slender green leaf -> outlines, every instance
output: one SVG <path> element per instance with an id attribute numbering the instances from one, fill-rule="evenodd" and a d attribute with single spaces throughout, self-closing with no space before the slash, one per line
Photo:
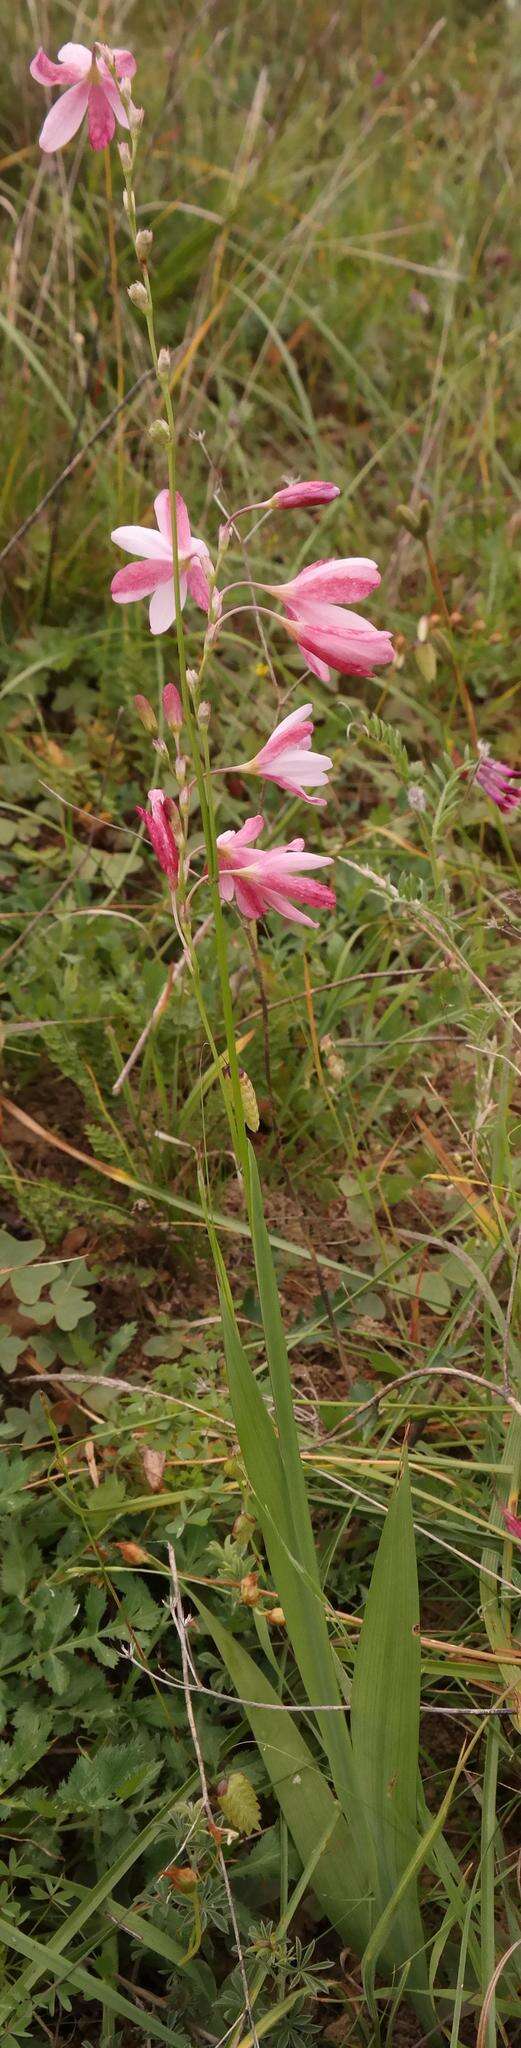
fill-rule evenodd
<path id="1" fill-rule="evenodd" d="M 247 1715 L 257 1745 L 303 1865 L 311 1864 L 318 1841 L 331 1830 L 330 1838 L 312 1871 L 311 1884 L 324 1912 L 343 1940 L 351 1942 L 359 1952 L 367 1938 L 370 1924 L 366 1900 L 359 1888 L 357 1852 L 347 1822 L 303 1735 L 296 1726 L 290 1709 L 284 1706 L 259 1666 L 204 1604 L 194 1588 L 193 1596 L 200 1614 L 214 1640 Z"/>
<path id="2" fill-rule="evenodd" d="M 419 1737 L 420 1671 L 419 1604 L 409 1477 L 406 1463 L 393 1493 L 374 1564 L 353 1675 L 351 1719 L 354 1763 L 372 1843 L 372 1878 L 376 1916 L 380 1917 L 393 1897 L 417 1845 L 417 1792 Z M 414 1957 L 414 1986 L 427 1989 L 424 1942 L 415 1881 L 411 1882 L 389 1924 L 386 1946 L 391 1959 L 400 1966 Z"/>

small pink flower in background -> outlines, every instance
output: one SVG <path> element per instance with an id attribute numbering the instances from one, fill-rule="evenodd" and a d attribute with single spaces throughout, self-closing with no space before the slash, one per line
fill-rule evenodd
<path id="1" fill-rule="evenodd" d="M 173 579 L 173 549 L 169 490 L 162 490 L 153 502 L 158 529 L 138 526 L 121 526 L 112 532 L 111 539 L 127 552 L 140 558 L 118 571 L 111 582 L 111 593 L 115 603 L 126 604 L 150 595 L 149 618 L 151 632 L 156 635 L 167 631 L 175 621 L 175 599 Z M 188 512 L 181 495 L 176 493 L 176 509 L 181 605 L 185 604 L 187 592 L 203 610 L 208 611 L 210 600 L 209 574 L 211 570 L 210 556 L 205 543 L 191 534 Z"/>
<path id="2" fill-rule="evenodd" d="M 292 792 L 311 804 L 320 805 L 326 802 L 324 798 L 309 793 L 312 788 L 325 788 L 332 763 L 330 758 L 312 750 L 313 725 L 311 704 L 307 704 L 288 715 L 275 729 L 259 753 L 245 766 L 245 770 L 271 781 L 284 790 Z"/>
<path id="3" fill-rule="evenodd" d="M 288 606 L 284 623 L 287 631 L 298 644 L 301 652 L 306 655 L 308 665 L 321 680 L 329 681 L 330 667 L 344 674 L 370 675 L 374 667 L 392 662 L 395 656 L 390 635 L 378 629 L 362 615 L 331 602 L 303 602 L 301 598 L 297 607 Z"/>
<path id="4" fill-rule="evenodd" d="M 491 756 L 484 742 L 480 748 L 480 758 L 474 780 L 505 815 L 515 812 L 521 803 L 521 770 Z"/>
<path id="5" fill-rule="evenodd" d="M 516 1516 L 514 1513 L 501 1504 L 501 1512 L 506 1528 L 515 1541 L 521 1543 L 521 1517 Z"/>
<path id="6" fill-rule="evenodd" d="M 176 886 L 179 870 L 179 854 L 172 828 L 172 822 L 177 815 L 174 803 L 161 789 L 151 788 L 148 792 L 149 810 L 137 805 L 137 812 L 145 825 L 156 856 L 172 887 Z"/>
<path id="7" fill-rule="evenodd" d="M 341 494 L 338 485 L 325 481 L 317 480 L 315 481 L 304 481 L 283 487 L 275 493 L 271 502 L 282 508 L 296 508 L 302 506 L 307 506 L 311 507 L 330 502 Z"/>
<path id="8" fill-rule="evenodd" d="M 163 688 L 162 697 L 164 717 L 169 729 L 175 732 L 179 731 L 183 724 L 183 709 L 180 694 L 175 684 L 169 683 Z"/>
<path id="9" fill-rule="evenodd" d="M 114 134 L 116 118 L 125 129 L 129 127 L 128 113 L 100 46 L 96 45 L 91 49 L 80 43 L 64 43 L 58 54 L 58 62 L 53 62 L 40 47 L 30 66 L 31 75 L 43 86 L 59 85 L 70 88 L 53 106 L 45 119 L 39 138 L 41 149 L 48 154 L 60 149 L 77 133 L 84 115 L 88 113 L 89 139 L 94 150 L 100 150 L 110 143 Z M 114 49 L 109 54 L 119 79 L 130 79 L 136 71 L 136 61 L 131 52 L 123 49 Z"/>
<path id="10" fill-rule="evenodd" d="M 248 919 L 261 919 L 268 911 L 275 910 L 287 920 L 313 926 L 315 921 L 298 907 L 303 902 L 317 908 L 334 908 L 336 899 L 333 889 L 312 879 L 308 871 L 332 864 L 328 856 L 306 852 L 303 838 L 296 838 L 287 844 L 266 850 L 257 848 L 255 843 L 264 826 L 262 813 L 248 819 L 238 831 L 228 831 L 218 836 L 219 888 L 222 901 L 230 902 L 235 898 L 239 912 Z"/>

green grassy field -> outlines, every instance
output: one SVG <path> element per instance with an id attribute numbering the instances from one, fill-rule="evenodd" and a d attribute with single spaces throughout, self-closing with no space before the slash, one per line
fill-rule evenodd
<path id="1" fill-rule="evenodd" d="M 351 2048 L 494 2047 L 521 2039 L 519 1872 L 520 1554 L 501 1513 L 516 1506 L 521 1474 L 519 820 L 496 809 L 472 779 L 478 741 L 514 765 L 518 759 L 519 411 L 519 7 L 327 6 L 324 0 L 179 6 L 5 6 L 0 181 L 5 250 L 0 318 L 3 360 L 0 907 L 3 1009 L 0 1148 L 3 1411 L 0 1684 L 0 2008 L 4 2044 L 136 2048 L 140 2042 Z M 222 514 L 301 476 L 334 478 L 342 495 L 319 514 L 281 513 L 226 553 L 227 580 L 280 581 L 320 555 L 374 555 L 383 574 L 370 617 L 393 633 L 398 660 L 370 678 L 305 679 L 334 769 L 327 812 L 309 812 L 274 788 L 263 797 L 269 844 L 298 832 L 333 857 L 338 909 L 305 934 L 270 917 L 249 945 L 239 917 L 226 913 L 235 1029 L 260 1112 L 255 1147 L 287 1338 L 299 1437 L 342 1710 L 366 1759 L 360 1828 L 376 1826 L 375 1939 L 359 1941 L 342 1903 L 357 1874 L 339 1846 L 323 1738 L 258 1509 L 255 1463 L 264 1453 L 251 1418 L 251 1462 L 238 1429 L 207 1227 L 208 1202 L 226 1264 L 242 1353 L 269 1408 L 272 1395 L 243 1192 L 190 978 L 181 970 L 123 1083 L 116 1085 L 181 954 L 166 890 L 135 812 L 160 770 L 132 700 L 178 679 L 175 637 L 151 637 L 144 605 L 112 605 L 113 526 L 145 518 L 166 477 L 164 453 L 148 432 L 159 411 L 143 322 L 126 295 L 136 268 L 122 209 L 119 155 L 90 152 L 83 131 L 60 156 L 39 155 L 44 95 L 27 70 L 37 45 L 101 36 L 135 50 L 145 122 L 139 148 L 138 225 L 154 229 L 151 271 L 159 343 L 172 349 L 180 483 L 196 531 L 215 549 Z M 223 628 L 208 675 L 218 830 L 239 826 L 254 803 L 237 763 L 255 754 L 303 672 L 294 644 L 250 611 Z M 395 1855 L 389 1821 L 397 1758 L 411 1776 L 414 1825 Z M 211 932 L 198 951 L 218 1055 L 227 1053 Z M 186 611 L 188 661 L 196 660 L 200 620 Z M 416 1562 L 402 1470 L 408 1445 Z"/>

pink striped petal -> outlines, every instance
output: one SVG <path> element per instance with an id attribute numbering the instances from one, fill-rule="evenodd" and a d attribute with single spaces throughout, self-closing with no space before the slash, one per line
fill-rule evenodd
<path id="1" fill-rule="evenodd" d="M 210 587 L 201 561 L 195 557 L 190 560 L 187 570 L 187 585 L 189 594 L 195 603 L 208 614 L 210 603 Z"/>
<path id="2" fill-rule="evenodd" d="M 319 561 L 308 566 L 286 585 L 280 586 L 277 594 L 284 600 L 287 595 L 298 609 L 302 600 L 306 605 L 314 600 L 350 604 L 360 601 L 380 584 L 381 578 L 376 564 L 370 558 L 348 558 Z"/>
<path id="3" fill-rule="evenodd" d="M 108 94 L 106 81 L 91 83 L 88 89 L 88 110 L 89 138 L 93 149 L 98 152 L 111 142 L 115 129 L 115 113 Z"/>
<path id="4" fill-rule="evenodd" d="M 55 62 L 47 57 L 41 46 L 29 65 L 30 73 L 35 80 L 45 86 L 58 85 L 62 87 L 80 82 L 84 75 L 85 66 L 73 61 Z M 90 69 L 91 57 L 90 52 L 87 52 L 87 69 Z M 67 45 L 67 50 L 72 51 L 82 46 Z"/>
<path id="5" fill-rule="evenodd" d="M 128 564 L 117 572 L 111 583 L 111 593 L 115 602 L 120 603 L 134 602 L 153 593 L 160 585 L 171 584 L 171 565 L 167 562 L 140 561 Z"/>
<path id="6" fill-rule="evenodd" d="M 86 112 L 89 98 L 89 86 L 85 81 L 72 86 L 54 105 L 47 116 L 39 136 L 40 147 L 46 153 L 51 153 L 65 146 L 77 131 Z"/>

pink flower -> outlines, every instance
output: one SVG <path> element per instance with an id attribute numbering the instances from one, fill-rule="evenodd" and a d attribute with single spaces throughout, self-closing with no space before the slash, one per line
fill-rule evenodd
<path id="1" fill-rule="evenodd" d="M 271 594 L 279 598 L 293 617 L 303 605 L 308 609 L 317 602 L 349 605 L 363 600 L 371 591 L 379 586 L 381 579 L 376 563 L 370 558 L 353 558 L 320 560 L 308 566 L 287 582 L 277 586 L 270 586 Z"/>
<path id="2" fill-rule="evenodd" d="M 179 855 L 172 829 L 172 821 L 177 817 L 176 808 L 172 800 L 161 789 L 153 788 L 148 791 L 149 811 L 140 806 L 136 807 L 139 816 L 144 822 L 156 856 L 172 887 L 176 886 L 179 869 Z"/>
<path id="3" fill-rule="evenodd" d="M 260 814 L 247 820 L 238 831 L 228 831 L 220 835 L 217 841 L 219 868 L 219 888 L 222 901 L 231 902 L 235 896 L 238 909 L 245 918 L 260 919 L 270 910 L 275 910 L 287 920 L 309 925 L 316 923 L 297 906 L 302 903 L 308 903 L 315 907 L 333 908 L 336 900 L 334 890 L 309 878 L 307 871 L 331 864 L 328 856 L 306 852 L 302 838 L 296 838 L 287 844 L 269 850 L 255 849 L 255 842 L 264 826 L 264 817 Z"/>
<path id="4" fill-rule="evenodd" d="M 271 502 L 279 507 L 290 508 L 305 506 L 311 507 L 330 502 L 340 495 L 339 487 L 332 483 L 319 480 L 298 482 L 285 487 L 276 492 Z"/>
<path id="5" fill-rule="evenodd" d="M 501 1504 L 501 1512 L 506 1528 L 515 1541 L 521 1542 L 521 1518 L 517 1516 L 511 1511 Z"/>
<path id="6" fill-rule="evenodd" d="M 58 52 L 58 63 L 51 61 L 40 47 L 30 66 L 31 75 L 44 86 L 66 86 L 70 88 L 53 106 L 45 119 L 39 138 L 41 149 L 48 154 L 61 148 L 77 133 L 84 115 L 88 112 L 89 139 L 94 150 L 100 150 L 110 143 L 114 134 L 116 118 L 124 128 L 130 127 L 128 113 L 99 43 L 91 49 L 80 43 L 65 43 Z M 108 53 L 119 79 L 130 79 L 136 71 L 136 60 L 129 50 L 116 49 Z"/>
<path id="7" fill-rule="evenodd" d="M 149 617 L 151 632 L 156 635 L 168 630 L 175 620 L 175 599 L 173 577 L 173 553 L 170 498 L 169 490 L 164 490 L 155 498 L 154 507 L 158 530 L 139 526 L 121 526 L 112 532 L 111 539 L 128 552 L 139 557 L 137 561 L 118 571 L 112 580 L 111 593 L 115 602 L 122 604 L 150 596 Z M 188 512 L 181 495 L 176 493 L 176 509 L 181 605 L 185 603 L 187 592 L 203 610 L 208 611 L 210 600 L 208 576 L 211 566 L 209 553 L 205 543 L 191 534 Z"/>
<path id="8" fill-rule="evenodd" d="M 489 755 L 483 746 L 475 776 L 475 781 L 504 814 L 515 812 L 518 808 L 521 801 L 521 770 Z"/>
<path id="9" fill-rule="evenodd" d="M 329 665 L 341 673 L 369 675 L 375 666 L 386 664 L 393 660 L 393 645 L 389 634 L 376 628 L 361 615 L 332 602 L 303 602 L 301 597 L 297 607 L 287 605 L 286 629 L 306 656 L 308 665 L 321 680 L 329 681 Z"/>
<path id="10" fill-rule="evenodd" d="M 314 728 L 311 716 L 312 704 L 307 704 L 288 715 L 274 730 L 262 749 L 244 768 L 250 772 L 270 781 L 315 805 L 323 804 L 326 799 L 308 793 L 311 788 L 325 788 L 328 772 L 332 765 L 330 757 L 314 752 L 311 744 Z"/>

